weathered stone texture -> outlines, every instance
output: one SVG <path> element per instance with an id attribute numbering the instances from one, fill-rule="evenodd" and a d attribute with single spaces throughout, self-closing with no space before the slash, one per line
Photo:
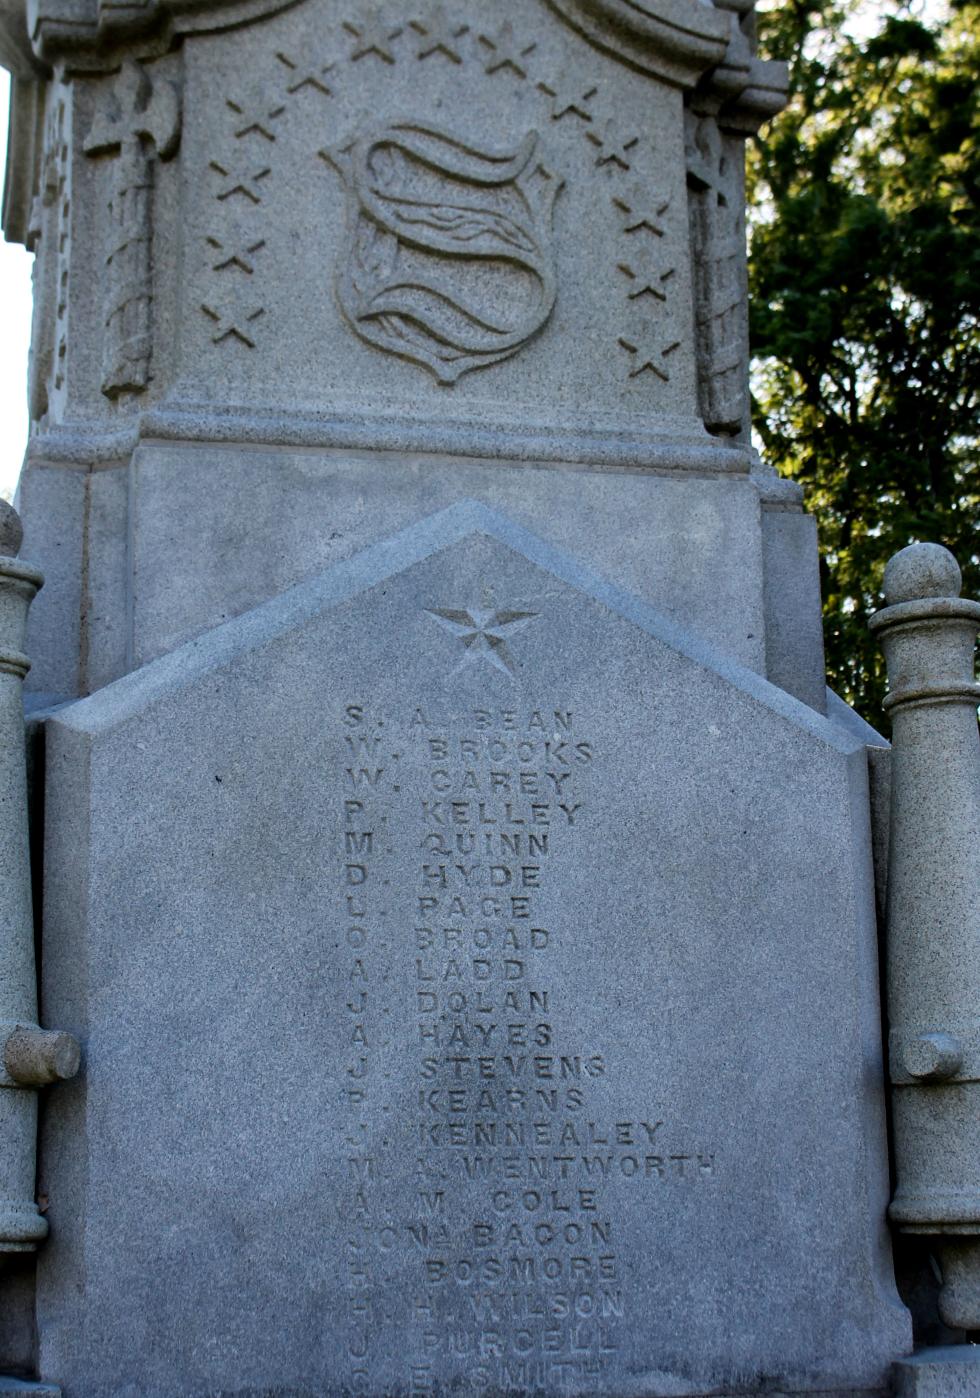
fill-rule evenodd
<path id="1" fill-rule="evenodd" d="M 48 574 L 30 632 L 32 708 L 46 711 L 41 1015 L 84 1041 L 86 1068 L 43 1112 L 39 1180 L 53 1234 L 38 1262 L 35 1356 L 20 1320 L 6 1351 L 75 1398 L 537 1395 L 880 1394 L 911 1337 L 892 1279 L 866 748 L 878 738 L 824 691 L 815 537 L 795 486 L 767 472 L 749 448 L 742 138 L 783 102 L 786 70 L 754 57 L 752 9 L 673 0 L 456 0 L 430 2 L 41 0 L 0 28 L 0 58 L 17 66 L 21 145 L 4 217 L 38 252 L 30 449 L 21 489 L 26 555 Z"/>
<path id="2" fill-rule="evenodd" d="M 79 1393 L 191 1393 L 238 1388 L 344 1393 L 363 1369 L 366 1392 L 392 1394 L 466 1384 L 572 1392 L 703 1393 L 778 1377 L 790 1388 L 874 1387 L 907 1344 L 906 1321 L 891 1289 L 883 1229 L 886 1177 L 875 1000 L 874 928 L 864 746 L 502 519 L 464 505 L 374 548 L 65 710 L 49 724 L 49 810 L 88 792 L 88 829 L 49 850 L 48 937 L 61 950 L 45 984 L 48 1010 L 87 1036 L 88 1073 L 48 1113 L 45 1148 L 65 1191 L 39 1285 L 42 1367 Z"/>

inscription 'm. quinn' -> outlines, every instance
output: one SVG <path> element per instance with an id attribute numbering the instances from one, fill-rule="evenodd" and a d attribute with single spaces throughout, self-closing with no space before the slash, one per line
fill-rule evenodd
<path id="1" fill-rule="evenodd" d="M 413 1393 L 433 1392 L 436 1372 L 452 1360 L 469 1365 L 469 1383 L 494 1390 L 527 1383 L 536 1366 L 554 1388 L 556 1366 L 580 1380 L 615 1351 L 624 1301 L 618 1287 L 597 1302 L 594 1284 L 601 1270 L 608 1278 L 617 1269 L 612 1220 L 602 1205 L 606 1174 L 568 1182 L 569 1141 L 588 1105 L 591 1085 L 605 1079 L 604 1055 L 593 1045 L 567 1044 L 548 970 L 556 944 L 571 932 L 543 916 L 555 854 L 576 837 L 575 821 L 587 819 L 581 781 L 594 764 L 595 746 L 566 707 L 529 713 L 478 711 L 469 732 L 416 715 L 414 747 L 421 764 L 418 812 L 420 823 L 414 945 L 416 1012 L 418 1024 L 418 1141 L 420 1169 L 454 1198 L 466 1186 L 479 1186 L 480 1214 L 441 1229 L 422 1219 L 416 1236 L 425 1257 L 418 1298 Z M 465 651 L 512 676 L 517 668 L 506 638 L 538 618 L 525 611 L 433 609 L 430 614 L 458 637 Z M 560 1275 L 567 1290 L 542 1323 L 532 1311 L 511 1320 L 513 1286 L 554 1285 Z M 546 1170 L 544 1139 L 554 1122 L 554 1153 L 567 1178 L 542 1189 L 528 1182 L 533 1159 Z"/>

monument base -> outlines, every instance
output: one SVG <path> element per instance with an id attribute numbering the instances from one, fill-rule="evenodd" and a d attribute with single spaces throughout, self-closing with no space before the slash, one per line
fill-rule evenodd
<path id="1" fill-rule="evenodd" d="M 975 1398 L 980 1392 L 980 1345 L 952 1345 L 925 1349 L 895 1365 L 895 1398 Z"/>
<path id="2" fill-rule="evenodd" d="M 60 1387 L 53 1384 L 30 1381 L 0 1375 L 0 1395 L 29 1394 L 40 1395 L 44 1398 L 61 1398 L 62 1391 Z"/>
<path id="3" fill-rule="evenodd" d="M 920 1355 L 897 1366 L 896 1370 L 912 1370 L 915 1365 L 927 1386 L 903 1388 L 901 1384 L 907 1381 L 900 1378 L 896 1398 L 905 1398 L 906 1393 L 921 1398 L 944 1398 L 948 1395 L 973 1395 L 978 1392 L 977 1379 L 980 1372 L 976 1360 L 965 1362 L 946 1362 L 946 1356 L 956 1356 L 960 1352 L 958 1347 L 925 1351 Z M 27 1394 L 40 1395 L 44 1398 L 61 1398 L 62 1390 L 58 1385 L 0 1376 L 0 1395 Z M 887 1398 L 882 1390 L 855 1389 L 821 1390 L 811 1398 Z M 728 1393 L 720 1394 L 716 1393 L 701 1395 L 697 1398 L 744 1398 L 744 1393 Z M 768 1398 L 800 1398 L 799 1394 L 784 1390 L 771 1392 Z M 934 1386 L 937 1384 L 960 1383 L 960 1387 Z M 918 1381 L 914 1375 L 909 1381 L 914 1385 Z M 933 1380 L 932 1374 L 938 1375 L 938 1380 Z M 281 1390 L 269 1390 L 270 1395 Z"/>

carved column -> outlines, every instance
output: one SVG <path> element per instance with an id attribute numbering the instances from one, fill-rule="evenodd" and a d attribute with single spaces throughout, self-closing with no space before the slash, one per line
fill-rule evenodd
<path id="1" fill-rule="evenodd" d="M 38 193 L 33 203 L 28 244 L 34 253 L 34 309 L 29 364 L 29 406 L 32 419 L 38 422 L 49 412 L 54 391 L 61 387 L 66 342 L 65 338 L 68 282 L 68 258 L 66 254 L 69 232 L 69 106 L 60 88 L 53 84 L 49 95 Z"/>
<path id="2" fill-rule="evenodd" d="M 743 159 L 740 141 L 723 135 L 714 116 L 686 111 L 686 147 L 700 409 L 707 429 L 717 433 L 738 433 L 746 413 L 746 387 L 748 368 L 743 201 L 741 174 Z"/>
<path id="3" fill-rule="evenodd" d="M 885 702 L 893 717 L 891 824 L 887 900 L 887 974 L 890 1058 L 897 1185 L 890 1218 L 905 1232 L 934 1235 L 943 1272 L 940 1311 L 948 1326 L 980 1331 L 980 748 L 976 718 L 980 686 L 974 682 L 974 641 L 980 626 L 980 603 L 959 599 L 961 575 L 953 555 L 935 544 L 912 545 L 892 558 L 884 574 L 887 606 L 870 621 L 885 650 L 891 690 Z"/>
<path id="4" fill-rule="evenodd" d="M 179 139 L 180 116 L 176 90 L 166 80 L 153 84 L 145 69 L 127 59 L 112 87 L 106 91 L 84 148 L 88 155 L 115 153 L 109 209 L 104 299 L 103 392 L 111 398 L 125 391 L 142 392 L 150 378 L 153 327 L 152 210 L 155 158 L 166 159 L 175 153 Z"/>
<path id="5" fill-rule="evenodd" d="M 45 1236 L 49 1227 L 35 1204 L 37 1086 L 72 1077 L 79 1066 L 79 1045 L 69 1034 L 45 1032 L 37 1027 L 37 999 L 28 833 L 24 732 L 21 684 L 30 664 L 22 649 L 29 605 L 43 581 L 41 573 L 16 559 L 22 532 L 17 513 L 0 501 L 0 1252 L 30 1252 Z"/>

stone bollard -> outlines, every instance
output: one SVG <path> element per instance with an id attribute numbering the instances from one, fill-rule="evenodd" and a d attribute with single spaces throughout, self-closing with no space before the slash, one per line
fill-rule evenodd
<path id="1" fill-rule="evenodd" d="M 884 648 L 891 690 L 884 704 L 893 719 L 892 784 L 887 899 L 887 1000 L 896 1182 L 890 1217 L 903 1232 L 934 1235 L 944 1280 L 939 1302 L 942 1319 L 951 1327 L 980 1332 L 980 747 L 976 717 L 980 688 L 974 681 L 974 641 L 980 626 L 980 603 L 959 598 L 961 575 L 955 558 L 941 546 L 917 543 L 894 555 L 885 571 L 886 604 L 869 622 Z"/>
<path id="2" fill-rule="evenodd" d="M 41 573 L 16 559 L 22 535 L 19 517 L 10 506 L 0 500 L 0 1253 L 32 1251 L 47 1234 L 48 1225 L 35 1204 L 37 1087 L 75 1075 L 81 1058 L 78 1044 L 69 1034 L 42 1031 L 37 1024 L 37 997 L 28 828 L 24 726 L 21 685 L 30 665 L 22 650 L 29 606 L 43 581 Z"/>

